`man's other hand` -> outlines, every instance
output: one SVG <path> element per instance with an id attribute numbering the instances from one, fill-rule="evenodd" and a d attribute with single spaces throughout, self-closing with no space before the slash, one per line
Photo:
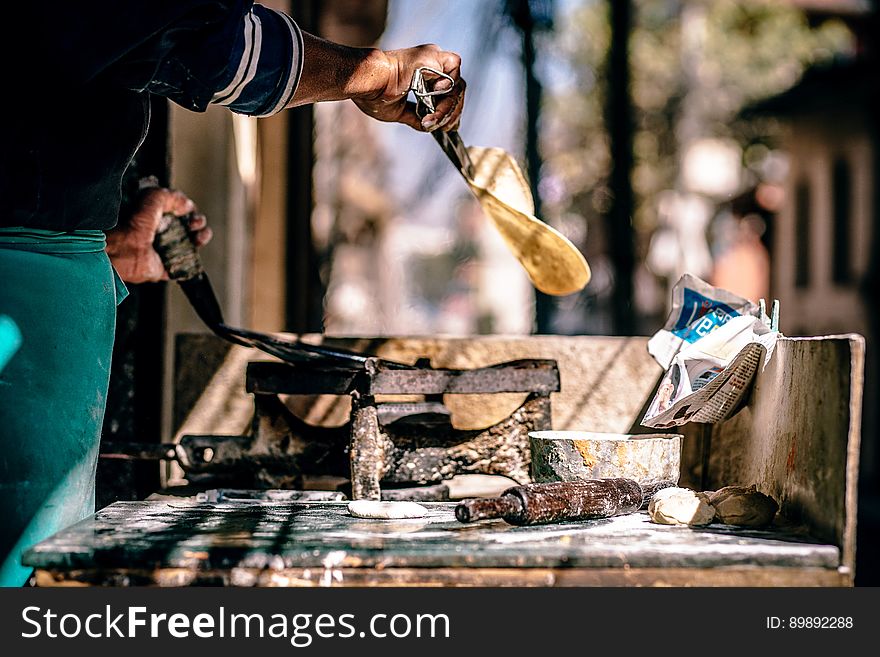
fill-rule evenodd
<path id="1" fill-rule="evenodd" d="M 107 232 L 107 254 L 123 281 L 132 284 L 168 280 L 168 276 L 158 254 L 152 247 L 155 235 L 163 214 L 172 213 L 181 217 L 189 215 L 188 228 L 196 248 L 200 248 L 209 242 L 213 232 L 207 225 L 206 217 L 198 212 L 194 203 L 183 192 L 162 188 L 154 188 L 144 192 L 138 208 L 127 221 L 123 219 L 117 227 Z"/>

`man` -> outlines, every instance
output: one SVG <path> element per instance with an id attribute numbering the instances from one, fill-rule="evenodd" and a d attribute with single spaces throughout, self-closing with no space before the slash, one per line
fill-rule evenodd
<path id="1" fill-rule="evenodd" d="M 458 55 L 429 45 L 395 51 L 343 47 L 302 32 L 288 16 L 245 0 L 93 0 L 87 3 L 60 2 L 14 3 L 4 9 L 7 26 L 19 26 L 26 39 L 5 38 L 0 46 L 6 69 L 1 110 L 6 142 L 0 153 L 0 314 L 10 315 L 23 332 L 23 345 L 0 376 L 0 585 L 22 585 L 29 572 L 19 564 L 22 550 L 93 511 L 95 466 L 106 397 L 117 304 L 125 292 L 104 248 L 129 281 L 159 280 L 164 273 L 151 246 L 157 218 L 165 210 L 184 215 L 194 208 L 185 196 L 166 190 L 150 191 L 130 224 L 104 236 L 117 223 L 122 175 L 147 131 L 150 93 L 163 96 L 192 111 L 204 111 L 211 102 L 245 114 L 265 117 L 301 104 L 348 99 L 376 120 L 403 123 L 421 131 L 457 127 L 465 96 Z M 432 114 L 420 119 L 406 94 L 414 71 L 422 65 L 445 72 L 455 81 Z M 189 224 L 201 243 L 209 237 L 202 217 Z"/>

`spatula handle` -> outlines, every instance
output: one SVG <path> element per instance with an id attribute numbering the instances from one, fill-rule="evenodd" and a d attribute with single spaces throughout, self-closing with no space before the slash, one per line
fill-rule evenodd
<path id="1" fill-rule="evenodd" d="M 442 72 L 428 67 L 421 67 L 415 71 L 410 87 L 416 98 L 416 112 L 419 117 L 423 117 L 436 111 L 436 104 L 434 100 L 436 96 L 448 94 L 454 87 L 455 83 L 454 79 Z M 453 130 L 445 132 L 437 128 L 432 134 L 444 152 L 457 169 L 467 178 L 473 178 L 474 168 L 466 147 L 457 131 Z M 434 77 L 433 81 L 444 79 L 450 82 L 450 89 L 440 90 L 429 88 L 429 82 L 425 77 L 426 73 Z"/>

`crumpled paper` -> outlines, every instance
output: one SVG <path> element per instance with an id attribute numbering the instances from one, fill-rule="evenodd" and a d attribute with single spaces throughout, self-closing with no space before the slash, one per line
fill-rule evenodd
<path id="1" fill-rule="evenodd" d="M 673 288 L 673 307 L 664 327 L 651 338 L 648 345 L 649 353 L 667 370 L 641 422 L 643 426 L 657 428 L 679 426 L 688 422 L 716 423 L 730 417 L 741 405 L 759 368 L 770 360 L 779 334 L 762 321 L 759 307 L 752 302 L 722 289 L 713 287 L 695 276 L 685 274 Z"/>

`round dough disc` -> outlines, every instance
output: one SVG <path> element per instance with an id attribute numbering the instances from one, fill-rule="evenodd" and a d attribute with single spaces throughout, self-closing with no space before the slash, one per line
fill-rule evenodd
<path id="1" fill-rule="evenodd" d="M 418 518 L 425 516 L 428 511 L 425 507 L 413 502 L 399 501 L 388 502 L 365 500 L 356 500 L 348 503 L 348 511 L 353 517 L 372 519 L 395 519 Z"/>
<path id="2" fill-rule="evenodd" d="M 473 178 L 467 178 L 470 188 L 514 255 L 521 263 L 535 287 L 548 294 L 560 296 L 571 294 L 585 288 L 591 277 L 591 271 L 584 257 L 571 241 L 558 231 L 534 216 L 535 208 L 529 185 L 514 158 L 500 148 L 469 147 L 468 152 L 474 167 Z"/>

